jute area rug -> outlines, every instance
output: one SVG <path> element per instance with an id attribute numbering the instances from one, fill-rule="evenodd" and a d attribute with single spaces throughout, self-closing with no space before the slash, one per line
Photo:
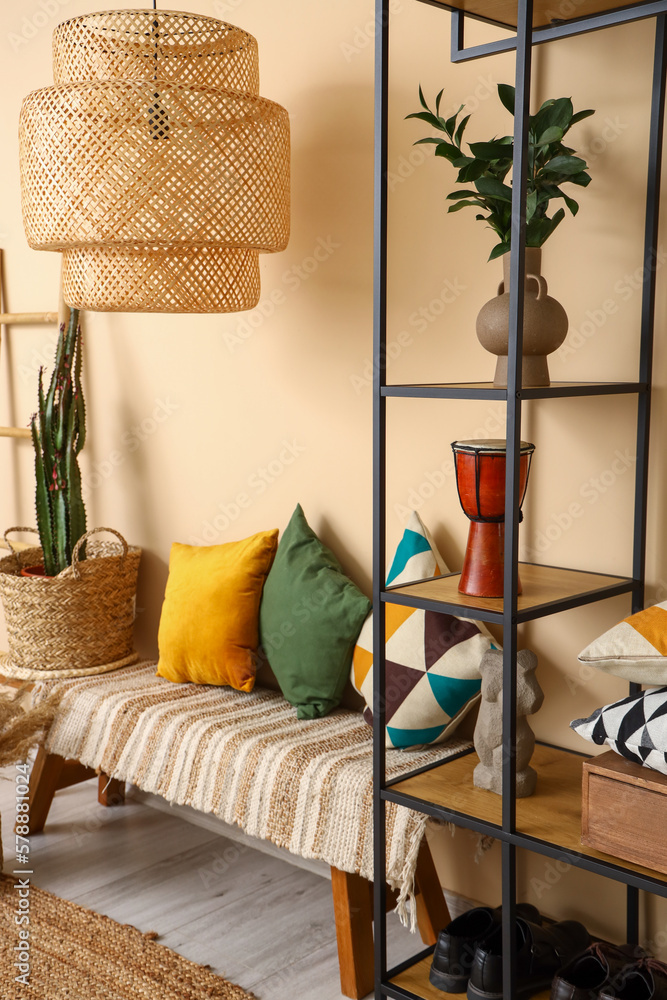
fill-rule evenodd
<path id="1" fill-rule="evenodd" d="M 253 995 L 215 975 L 207 969 L 184 958 L 128 925 L 123 925 L 30 885 L 28 895 L 19 895 L 19 880 L 0 875 L 0 1000 L 252 1000 Z"/>

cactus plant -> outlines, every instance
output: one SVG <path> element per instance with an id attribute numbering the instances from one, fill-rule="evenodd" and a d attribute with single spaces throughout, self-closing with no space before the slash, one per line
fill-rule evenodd
<path id="1" fill-rule="evenodd" d="M 43 385 L 43 368 L 39 373 L 39 411 L 30 419 L 35 456 L 37 524 L 44 557 L 44 568 L 47 576 L 54 576 L 70 565 L 74 546 L 86 531 L 86 515 L 83 501 L 78 456 L 85 443 L 85 408 L 81 380 L 82 349 L 78 310 L 72 309 L 67 327 L 61 324 L 53 373 L 46 394 Z"/>

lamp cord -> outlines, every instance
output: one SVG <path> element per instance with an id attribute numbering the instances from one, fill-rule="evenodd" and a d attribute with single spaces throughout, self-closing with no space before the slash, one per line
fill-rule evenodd
<path id="1" fill-rule="evenodd" d="M 159 37 L 160 24 L 157 15 L 157 0 L 153 0 L 153 10 L 156 12 L 152 22 L 153 26 L 154 49 L 153 58 L 154 102 L 149 111 L 149 123 L 153 139 L 165 139 L 169 130 L 168 112 L 160 100 L 158 81 Z"/>
<path id="2" fill-rule="evenodd" d="M 159 24 L 156 18 L 153 22 L 153 27 L 155 30 L 154 59 L 154 81 L 157 82 L 158 51 L 158 34 Z M 153 0 L 153 11 L 157 10 L 156 4 L 157 0 Z M 157 94 L 154 96 L 157 98 Z"/>

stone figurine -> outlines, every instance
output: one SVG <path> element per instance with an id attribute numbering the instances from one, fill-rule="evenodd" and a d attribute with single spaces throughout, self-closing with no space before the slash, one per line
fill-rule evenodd
<path id="1" fill-rule="evenodd" d="M 476 786 L 502 795 L 502 710 L 503 653 L 499 650 L 490 650 L 484 656 L 480 665 L 482 680 L 480 709 L 474 733 L 474 744 L 480 760 L 473 773 L 473 782 Z M 529 765 L 534 749 L 535 737 L 525 716 L 536 713 L 543 703 L 544 694 L 536 678 L 537 656 L 531 650 L 520 650 L 517 657 L 516 797 L 526 797 L 532 795 L 535 790 L 537 774 Z"/>

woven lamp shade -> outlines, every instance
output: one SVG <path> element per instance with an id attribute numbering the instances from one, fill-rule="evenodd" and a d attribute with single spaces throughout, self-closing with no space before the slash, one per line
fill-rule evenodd
<path id="1" fill-rule="evenodd" d="M 241 29 L 212 18 L 172 11 L 133 10 L 103 12 L 76 17 L 57 26 L 53 38 L 54 86 L 29 93 L 22 105 L 19 133 L 23 217 L 28 243 L 35 249 L 63 251 L 64 298 L 71 307 L 90 310 L 141 312 L 228 312 L 254 308 L 260 296 L 259 254 L 284 250 L 289 238 L 289 119 L 284 107 L 260 97 L 257 40 Z"/>

